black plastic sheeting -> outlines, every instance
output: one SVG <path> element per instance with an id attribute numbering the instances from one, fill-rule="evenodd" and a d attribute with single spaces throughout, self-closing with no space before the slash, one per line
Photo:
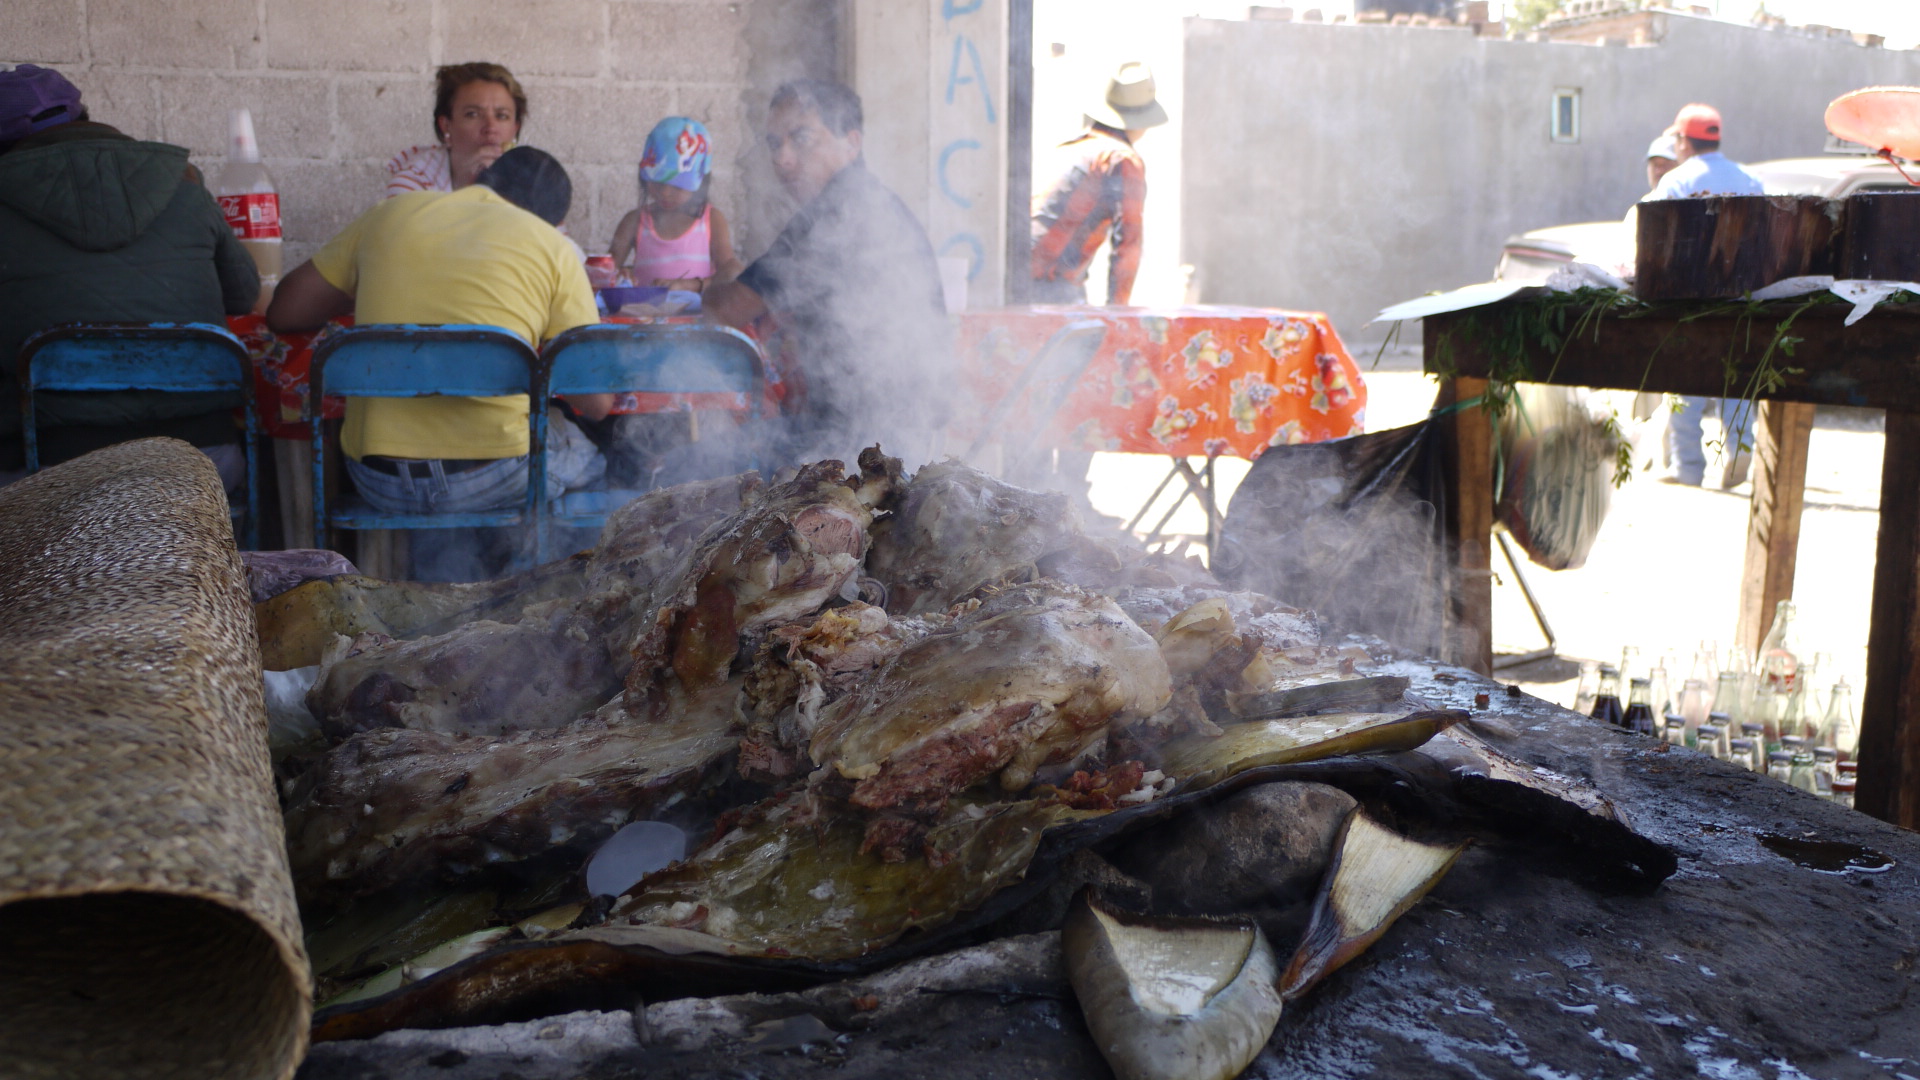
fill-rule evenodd
<path id="1" fill-rule="evenodd" d="M 1210 568 L 1223 582 L 1314 611 L 1342 629 L 1372 634 L 1419 654 L 1445 655 L 1442 638 L 1452 561 L 1446 557 L 1443 451 L 1436 424 L 1428 422 L 1328 442 L 1269 448 L 1256 460 L 1230 502 Z"/>

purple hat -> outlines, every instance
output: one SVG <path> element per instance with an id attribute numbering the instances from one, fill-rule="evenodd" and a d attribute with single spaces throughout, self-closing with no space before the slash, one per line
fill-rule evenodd
<path id="1" fill-rule="evenodd" d="M 669 117 L 659 122 L 648 135 L 640 165 L 641 180 L 663 183 L 688 191 L 697 191 L 711 170 L 710 148 L 707 130 L 699 121 L 683 117 Z"/>
<path id="2" fill-rule="evenodd" d="M 31 64 L 21 64 L 9 71 L 0 73 L 0 141 L 12 142 L 29 134 L 78 119 L 81 111 L 81 91 L 57 71 Z"/>

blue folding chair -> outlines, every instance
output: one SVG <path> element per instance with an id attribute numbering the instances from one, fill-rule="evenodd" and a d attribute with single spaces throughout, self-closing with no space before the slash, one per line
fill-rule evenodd
<path id="1" fill-rule="evenodd" d="M 761 415 L 766 376 L 761 353 L 752 340 L 733 328 L 700 324 L 598 324 L 570 329 L 551 340 L 541 354 L 547 380 L 541 401 L 557 395 L 623 392 L 688 393 L 729 392 L 744 395 L 749 416 Z M 581 490 L 567 493 L 551 502 L 545 517 L 549 523 L 580 528 L 599 527 L 613 510 L 641 494 L 636 491 Z M 547 528 L 542 528 L 539 543 L 539 561 L 549 560 Z"/>
<path id="2" fill-rule="evenodd" d="M 244 344 L 224 327 L 199 323 L 151 323 L 141 324 L 71 323 L 40 331 L 23 342 L 17 362 L 27 472 L 37 472 L 40 467 L 35 394 L 40 391 L 99 392 L 137 390 L 172 392 L 236 391 L 242 397 L 245 425 L 246 505 L 229 511 L 238 522 L 244 512 L 244 547 L 257 550 L 259 526 L 256 445 L 258 426 L 251 384 L 251 361 Z"/>
<path id="3" fill-rule="evenodd" d="M 339 331 L 322 339 L 313 349 L 305 413 L 312 430 L 315 547 L 328 547 L 328 530 L 439 529 L 487 526 L 537 526 L 542 513 L 538 497 L 545 471 L 546 410 L 537 391 L 542 381 L 539 355 L 517 335 L 495 326 L 456 324 L 442 325 L 370 324 Z M 529 483 L 526 498 L 518 508 L 478 512 L 442 513 L 391 513 L 375 509 L 357 497 L 343 498 L 333 508 L 327 505 L 324 480 L 324 425 L 318 420 L 324 396 L 409 398 L 437 396 L 494 397 L 529 393 Z"/>

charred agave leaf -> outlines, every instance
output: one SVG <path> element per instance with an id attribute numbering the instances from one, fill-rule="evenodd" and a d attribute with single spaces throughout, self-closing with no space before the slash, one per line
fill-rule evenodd
<path id="1" fill-rule="evenodd" d="M 488 867 L 531 858 L 559 847 L 594 843 L 631 819 L 699 786 L 720 771 L 738 739 L 723 716 L 699 715 L 661 724 L 584 720 L 563 728 L 489 737 L 387 729 L 356 736 L 334 750 L 300 780 L 285 813 L 289 858 L 298 894 L 308 903 L 367 895 L 395 885 L 472 876 Z"/>
<path id="2" fill-rule="evenodd" d="M 911 930 L 938 926 L 979 905 L 1025 872 L 1047 828 L 1100 815 L 1037 799 L 1006 803 L 956 799 L 924 836 L 931 858 L 891 863 L 863 850 L 864 821 L 844 814 L 816 819 L 804 795 L 793 795 L 767 809 L 761 818 L 726 835 L 687 861 L 650 877 L 614 907 L 608 930 L 634 924 L 688 928 L 730 943 L 743 954 L 834 960 L 858 958 L 890 943 Z"/>
<path id="3" fill-rule="evenodd" d="M 1360 954 L 1439 882 L 1468 844 L 1430 845 L 1407 838 L 1377 824 L 1357 808 L 1350 817 L 1332 864 L 1328 870 L 1306 932 L 1279 985 L 1280 995 L 1291 1001 L 1303 995 L 1328 974 Z"/>
<path id="4" fill-rule="evenodd" d="M 1061 942 L 1068 975 L 1098 1048 L 1120 1080 L 1230 1080 L 1260 1053 L 1282 1013 L 1282 1000 L 1274 985 L 1277 961 L 1261 930 L 1249 919 L 1153 918 L 1121 912 L 1103 904 L 1089 891 L 1083 891 L 1062 927 Z"/>
<path id="5" fill-rule="evenodd" d="M 1200 786 L 1189 772 L 1181 793 L 1117 810 L 1082 810 L 1054 798 L 995 801 L 977 788 L 954 799 L 926 835 L 926 857 L 893 864 L 861 849 L 864 831 L 859 821 L 843 814 L 818 820 L 801 793 L 773 803 L 687 860 L 651 876 L 618 902 L 607 924 L 538 941 L 509 944 L 369 1003 L 335 1007 L 316 1017 L 314 1038 L 365 1038 L 402 1026 L 453 1026 L 521 1019 L 572 1009 L 626 1007 L 636 994 L 650 1000 L 769 989 L 784 980 L 814 982 L 870 971 L 953 943 L 1036 895 L 1067 856 L 1251 782 L 1300 778 L 1285 767 L 1233 762 L 1235 743 L 1197 738 L 1184 759 L 1189 767 L 1221 778 Z M 1329 738 L 1317 750 L 1287 738 L 1288 760 L 1309 761 L 1361 744 L 1372 727 L 1391 727 L 1393 742 L 1406 743 L 1421 729 L 1396 717 L 1315 718 Z M 1264 755 L 1280 740 L 1275 736 L 1241 746 Z M 1466 714 L 1440 714 L 1448 723 Z"/>
<path id="6" fill-rule="evenodd" d="M 1218 736 L 1188 736 L 1170 742 L 1160 748 L 1159 769 L 1180 779 L 1181 791 L 1206 787 L 1256 767 L 1303 762 L 1350 754 L 1401 752 L 1417 748 L 1447 728 L 1468 718 L 1468 714 L 1459 710 L 1431 710 L 1409 714 L 1389 713 L 1332 714 L 1281 720 L 1255 721 L 1229 726 Z"/>

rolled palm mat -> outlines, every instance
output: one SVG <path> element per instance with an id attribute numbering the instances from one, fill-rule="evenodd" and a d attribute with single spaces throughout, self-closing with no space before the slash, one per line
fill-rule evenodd
<path id="1" fill-rule="evenodd" d="M 204 455 L 176 439 L 148 439 L 102 449 L 0 489 L 0 1075 L 31 1078 L 152 1077 L 289 1077 L 305 1052 L 312 994 L 269 765 L 259 659 L 248 593 L 217 472 Z"/>

